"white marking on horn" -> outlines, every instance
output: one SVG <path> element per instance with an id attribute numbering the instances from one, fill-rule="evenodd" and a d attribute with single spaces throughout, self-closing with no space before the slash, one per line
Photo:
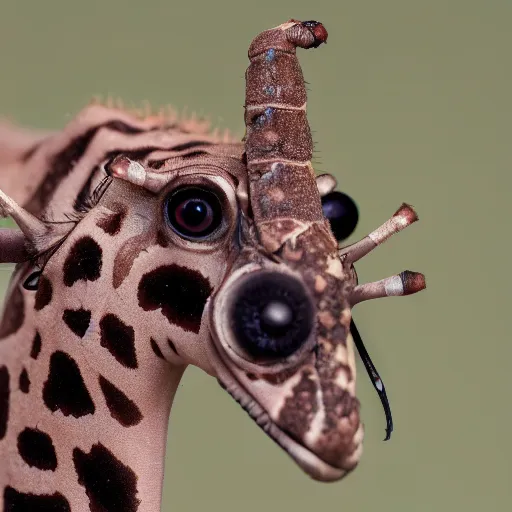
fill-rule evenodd
<path id="1" fill-rule="evenodd" d="M 396 275 L 389 278 L 384 281 L 385 290 L 386 296 L 402 296 L 404 293 L 404 289 L 402 280 L 400 276 Z"/>

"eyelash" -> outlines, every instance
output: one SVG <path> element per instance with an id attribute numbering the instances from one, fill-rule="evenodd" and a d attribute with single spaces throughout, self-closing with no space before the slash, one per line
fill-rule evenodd
<path id="1" fill-rule="evenodd" d="M 92 192 L 87 191 L 87 192 L 83 197 L 79 194 L 75 202 L 74 206 L 74 210 L 78 220 L 81 220 L 92 208 L 96 206 L 103 195 L 112 181 L 112 178 L 109 176 L 105 176 Z"/>
<path id="2" fill-rule="evenodd" d="M 90 210 L 96 206 L 111 183 L 113 178 L 105 176 L 95 188 L 92 192 L 88 192 L 82 196 L 78 195 L 73 208 L 73 212 L 64 214 L 66 220 L 60 221 L 56 221 L 46 220 L 45 222 L 49 224 L 73 224 L 66 235 L 61 238 L 55 243 L 41 252 L 35 253 L 31 259 L 31 264 L 41 272 L 43 272 L 44 268 L 51 257 L 65 241 L 73 229 L 87 214 Z"/>

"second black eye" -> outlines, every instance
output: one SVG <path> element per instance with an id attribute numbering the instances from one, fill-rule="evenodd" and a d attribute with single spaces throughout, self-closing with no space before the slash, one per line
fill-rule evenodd
<path id="1" fill-rule="evenodd" d="M 167 201 L 167 215 L 172 228 L 179 234 L 188 238 L 198 239 L 206 237 L 212 234 L 221 225 L 222 219 L 222 212 L 221 205 L 218 198 L 212 191 L 197 187 L 187 187 L 178 190 L 171 194 Z"/>

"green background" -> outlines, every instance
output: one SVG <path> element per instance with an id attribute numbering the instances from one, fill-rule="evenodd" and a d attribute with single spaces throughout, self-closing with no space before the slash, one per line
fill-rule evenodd
<path id="1" fill-rule="evenodd" d="M 309 116 L 316 144 L 315 170 L 336 174 L 341 189 L 352 195 L 360 207 L 361 221 L 351 241 L 363 237 L 390 216 L 403 200 L 416 206 L 421 221 L 374 252 L 357 266 L 361 282 L 382 278 L 405 269 L 421 271 L 427 275 L 428 290 L 415 296 L 374 301 L 357 307 L 354 316 L 368 348 L 387 385 L 396 427 L 392 440 L 383 444 L 384 418 L 380 403 L 360 363 L 358 389 L 366 431 L 365 449 L 359 468 L 340 483 L 322 484 L 308 479 L 213 380 L 192 367 L 181 384 L 172 414 L 163 510 L 245 512 L 333 510 L 368 511 L 498 511 L 512 508 L 511 378 L 508 370 L 512 352 L 508 318 L 511 302 L 508 270 L 510 241 L 511 90 L 512 6 L 511 0 L 262 1 L 253 2 L 133 1 L 0 1 L 0 113 L 30 126 L 59 129 L 95 94 L 119 96 L 134 103 L 171 104 L 209 114 L 215 123 L 243 134 L 244 74 L 249 43 L 256 34 L 292 18 L 321 20 L 329 31 L 328 45 L 299 55 L 309 84 Z M 9 269 L 2 268 L 0 275 L 5 282 Z"/>

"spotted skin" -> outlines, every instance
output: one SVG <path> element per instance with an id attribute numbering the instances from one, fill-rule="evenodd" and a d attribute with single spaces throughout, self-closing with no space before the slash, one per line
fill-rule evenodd
<path id="1" fill-rule="evenodd" d="M 0 367 L 0 440 L 4 438 L 6 434 L 8 425 L 10 405 L 10 384 L 9 377 L 10 379 L 8 368 L 4 365 Z"/>
<path id="2" fill-rule="evenodd" d="M 81 308 L 77 310 L 69 309 L 64 310 L 62 318 L 71 331 L 79 337 L 83 338 L 90 324 L 91 315 L 91 311 Z"/>
<path id="3" fill-rule="evenodd" d="M 90 453 L 86 453 L 78 448 L 73 449 L 73 461 L 78 477 L 78 481 L 84 488 L 89 500 L 89 507 L 92 512 L 110 511 L 115 512 L 137 512 L 140 501 L 137 497 L 137 477 L 134 472 L 120 461 L 105 447 L 100 443 L 92 446 Z"/>
<path id="4" fill-rule="evenodd" d="M 99 381 L 100 387 L 103 393 L 108 408 L 113 418 L 125 427 L 133 426 L 139 424 L 143 418 L 141 412 L 135 403 L 124 393 L 100 374 Z"/>
<path id="5" fill-rule="evenodd" d="M 165 265 L 145 274 L 141 280 L 138 289 L 138 298 L 140 307 L 147 311 L 159 308 L 169 323 L 179 325 L 183 330 L 198 333 L 200 329 L 202 315 L 206 302 L 212 291 L 210 283 L 200 273 L 178 265 Z"/>
<path id="6" fill-rule="evenodd" d="M 122 366 L 134 369 L 138 367 L 137 359 L 135 349 L 135 336 L 133 327 L 124 323 L 121 319 L 112 313 L 108 313 L 100 320 L 101 340 L 101 346 L 105 347 L 115 358 Z"/>
<path id="7" fill-rule="evenodd" d="M 51 355 L 48 376 L 43 388 L 43 399 L 46 406 L 53 412 L 59 410 L 66 416 L 70 415 L 76 418 L 95 413 L 95 406 L 93 401 L 84 381 L 79 367 L 75 360 L 68 354 L 62 351 L 56 351 Z"/>
<path id="8" fill-rule="evenodd" d="M 25 367 L 23 369 L 20 374 L 19 381 L 19 388 L 21 392 L 26 393 L 24 394 L 29 393 L 30 389 L 30 381 L 28 373 Z"/>
<path id="9" fill-rule="evenodd" d="M 69 503 L 63 495 L 57 492 L 50 495 L 46 494 L 21 493 L 12 487 L 6 486 L 3 495 L 3 500 L 4 512 L 15 512 L 19 511 L 26 512 L 32 511 L 47 512 L 72 512 Z"/>
<path id="10" fill-rule="evenodd" d="M 42 425 L 52 439 L 59 464 L 55 471 L 44 471 L 24 463 L 14 479 L 0 468 L 0 483 L 14 489 L 6 494 L 3 506 L 59 505 L 58 491 L 73 510 L 101 510 L 105 504 L 120 503 L 120 510 L 160 510 L 161 480 L 164 465 L 165 439 L 170 406 L 180 378 L 188 362 L 196 362 L 209 372 L 208 359 L 196 341 L 202 313 L 209 295 L 227 270 L 225 254 L 232 241 L 236 226 L 236 187 L 242 171 L 240 144 L 202 141 L 213 136 L 195 131 L 191 136 L 179 127 L 154 129 L 157 123 L 148 121 L 140 134 L 133 134 L 144 141 L 126 141 L 125 134 L 116 142 L 122 145 L 154 143 L 146 152 L 163 174 L 179 172 L 185 180 L 212 180 L 226 197 L 226 232 L 204 255 L 192 258 L 193 251 L 177 241 L 159 214 L 166 191 L 156 196 L 141 193 L 120 181 L 113 181 L 99 204 L 88 213 L 43 264 L 44 268 L 37 291 L 18 288 L 24 301 L 31 307 L 30 322 L 19 326 L 17 343 L 26 347 L 32 388 L 26 400 L 16 399 L 14 414 L 10 409 L 6 444 L 0 444 L 0 455 L 8 444 L 16 446 L 18 435 L 25 429 Z M 139 303 L 139 285 L 152 270 L 157 276 L 165 266 L 172 268 L 187 302 L 178 303 L 159 289 L 161 304 L 154 303 L 155 291 L 151 286 L 141 286 L 143 301 L 146 293 L 150 307 L 146 311 Z M 135 125 L 141 120 L 104 107 L 93 106 L 81 113 L 82 123 L 96 118 L 122 116 Z M 46 472 L 45 479 L 25 485 L 31 479 L 28 469 Z M 212 163 L 225 169 L 211 177 L 208 166 L 201 174 L 196 170 Z M 117 478 L 118 484 L 110 489 L 97 489 L 106 478 Z M 9 456 L 10 464 L 18 468 L 24 458 L 17 452 Z M 188 289 L 195 289 L 202 286 L 198 302 L 194 303 Z M 27 416 L 27 399 L 38 412 L 36 417 Z M 131 480 L 137 492 L 129 499 L 126 486 Z M 182 161 L 173 155 L 201 152 Z M 30 268 L 22 268 L 17 283 L 30 273 Z M 172 317 L 176 311 L 187 311 L 187 318 Z M 126 448 L 119 449 L 119 439 L 126 440 Z M 16 377 L 22 372 L 12 362 Z M 140 442 L 152 435 L 152 443 Z M 177 320 L 171 324 L 165 314 Z M 201 340 L 207 334 L 202 326 Z M 77 179 L 77 190 L 84 187 Z M 114 287 L 115 275 L 121 276 Z"/>
<path id="11" fill-rule="evenodd" d="M 26 428 L 18 435 L 17 442 L 18 452 L 26 464 L 44 471 L 49 470 L 54 472 L 57 467 L 57 459 L 55 449 L 51 438 L 48 434 L 37 429 Z"/>
<path id="12" fill-rule="evenodd" d="M 76 241 L 69 253 L 64 264 L 63 275 L 64 284 L 69 288 L 76 282 L 80 280 L 89 281 L 95 281 L 100 277 L 102 264 L 102 249 L 94 239 L 88 236 L 86 236 Z"/>
<path id="13" fill-rule="evenodd" d="M 10 127 L 4 144 L 0 127 L 0 210 L 14 218 L 23 234 L 1 238 L 3 255 L 9 253 L 16 264 L 0 325 L 0 510 L 156 512 L 160 510 L 166 441 L 170 409 L 183 372 L 190 363 L 212 375 L 270 437 L 312 477 L 324 481 L 337 480 L 355 468 L 361 454 L 363 432 L 355 390 L 355 356 L 350 332 L 351 304 L 379 293 L 404 294 L 422 288 L 420 275 L 401 273 L 402 288 L 388 293 L 389 283 L 357 289 L 353 262 L 414 220 L 407 208 L 365 240 L 341 253 L 320 207 L 320 188 L 333 188 L 318 185 L 310 162 L 313 148 L 306 113 L 306 91 L 295 48 L 316 48 L 327 40 L 327 32 L 321 23 L 291 21 L 257 36 L 249 49 L 245 108 L 246 136 L 242 142 L 211 132 L 207 123 L 196 118 L 180 119 L 172 112 L 131 112 L 119 106 L 90 104 L 59 133 L 38 134 Z M 251 358 L 233 336 L 228 311 L 240 281 L 267 271 L 285 273 L 295 281 L 314 310 L 311 334 L 290 356 L 264 364 Z M 167 214 L 168 201 L 174 191 L 184 187 L 205 188 L 215 196 L 222 214 L 210 235 L 202 239 L 181 236 Z"/>
<path id="14" fill-rule="evenodd" d="M 33 359 L 37 359 L 41 351 L 42 343 L 41 335 L 36 330 L 32 343 L 32 345 L 30 353 L 30 357 Z"/>
<path id="15" fill-rule="evenodd" d="M 98 220 L 97 225 L 99 227 L 106 233 L 112 236 L 114 236 L 119 233 L 124 219 L 126 215 L 126 212 L 122 206 L 119 206 L 117 211 L 106 215 L 102 218 Z"/>
<path id="16" fill-rule="evenodd" d="M 53 287 L 51 282 L 46 276 L 42 275 L 39 280 L 35 297 L 35 303 L 34 308 L 36 311 L 40 311 L 47 306 L 51 302 L 53 294 Z"/>

